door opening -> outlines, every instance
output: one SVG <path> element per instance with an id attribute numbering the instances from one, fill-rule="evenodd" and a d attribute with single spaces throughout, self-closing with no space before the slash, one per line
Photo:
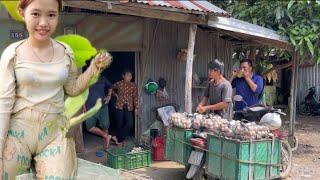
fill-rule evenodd
<path id="1" fill-rule="evenodd" d="M 114 84 L 119 81 L 122 80 L 122 74 L 124 70 L 130 70 L 132 73 L 132 82 L 138 83 L 135 82 L 135 74 L 136 76 L 135 67 L 135 52 L 110 52 L 113 57 L 113 61 L 111 65 L 106 69 L 102 72 L 102 75 L 108 79 L 111 83 L 112 84 Z M 90 150 L 91 149 L 96 149 L 100 147 L 101 148 L 103 147 L 103 143 L 102 138 L 94 135 L 86 131 L 86 128 L 83 128 L 84 131 L 83 136 L 85 148 Z M 117 100 L 118 99 L 114 96 L 113 95 L 108 105 L 109 113 L 110 127 L 109 125 L 108 131 L 122 131 L 122 129 L 115 129 L 116 115 L 115 117 L 116 110 L 115 105 Z M 136 130 L 135 126 L 136 126 L 135 116 L 133 114 L 133 123 L 132 132 L 130 132 L 130 137 L 127 139 L 132 140 L 137 132 L 135 132 Z"/>

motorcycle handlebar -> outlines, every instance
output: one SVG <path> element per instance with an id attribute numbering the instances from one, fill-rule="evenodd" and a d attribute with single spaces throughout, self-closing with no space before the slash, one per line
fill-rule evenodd
<path id="1" fill-rule="evenodd" d="M 235 114 L 248 113 L 258 113 L 264 111 L 266 112 L 264 113 L 277 113 L 281 115 L 288 115 L 285 113 L 281 111 L 283 110 L 279 109 L 275 109 L 272 107 L 263 107 L 266 109 L 262 109 L 257 111 L 253 111 L 249 108 L 251 107 L 247 108 L 246 108 L 240 111 L 234 111 Z"/>

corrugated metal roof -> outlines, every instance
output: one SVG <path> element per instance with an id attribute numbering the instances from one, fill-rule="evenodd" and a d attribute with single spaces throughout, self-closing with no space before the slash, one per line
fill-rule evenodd
<path id="1" fill-rule="evenodd" d="M 218 7 L 205 0 L 137 0 L 134 2 L 145 4 L 152 6 L 158 6 L 175 8 L 188 10 L 192 11 L 197 11 L 209 13 L 216 14 L 216 15 L 229 16 L 229 13 Z"/>
<path id="2" fill-rule="evenodd" d="M 273 30 L 264 27 L 249 23 L 245 21 L 240 20 L 233 18 L 218 17 L 208 21 L 210 22 L 207 24 L 212 27 L 215 27 L 221 29 L 237 32 L 247 34 L 264 38 L 288 42 L 284 39 Z"/>
<path id="3" fill-rule="evenodd" d="M 291 50 L 290 49 L 292 48 L 290 43 L 287 41 L 287 37 L 280 36 L 276 31 L 260 26 L 253 24 L 240 20 L 234 18 L 224 17 L 216 17 L 214 18 L 209 20 L 208 25 L 210 27 L 212 27 L 220 29 L 237 33 L 241 35 L 241 34 L 249 36 L 253 38 L 259 38 L 264 39 L 269 41 L 263 41 L 259 43 L 263 44 L 266 43 L 266 46 L 269 42 L 271 43 L 276 47 L 278 47 Z"/>

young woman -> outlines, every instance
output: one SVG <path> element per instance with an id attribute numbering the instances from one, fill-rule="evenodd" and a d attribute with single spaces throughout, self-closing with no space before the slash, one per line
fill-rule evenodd
<path id="1" fill-rule="evenodd" d="M 64 137 L 59 129 L 60 126 L 65 124 L 67 120 L 62 114 L 64 107 L 64 101 L 65 95 L 72 96 L 80 95 L 88 86 L 89 80 L 107 66 L 111 62 L 111 57 L 105 54 L 100 54 L 94 58 L 89 68 L 82 74 L 78 76 L 77 69 L 73 61 L 73 54 L 68 46 L 51 39 L 51 35 L 55 30 L 58 23 L 59 9 L 61 9 L 61 0 L 20 0 L 19 12 L 23 18 L 29 34 L 27 39 L 9 45 L 4 51 L 1 57 L 0 64 L 0 173 L 0 177 L 4 177 L 4 179 L 13 179 L 18 175 L 29 171 L 32 162 L 34 161 L 37 179 L 73 179 L 76 173 L 77 166 L 75 149 L 73 139 Z"/>
<path id="2" fill-rule="evenodd" d="M 136 84 L 135 85 L 132 81 L 131 83 L 132 77 L 132 72 L 128 70 L 126 70 L 122 73 L 122 78 L 124 79 L 118 82 L 114 85 L 113 89 L 117 98 L 117 100 L 115 106 L 116 106 L 115 115 L 114 129 L 112 133 L 112 135 L 116 136 L 116 138 L 113 137 L 112 140 L 116 142 L 117 146 L 122 144 L 124 139 L 132 134 L 134 126 L 134 112 L 137 116 L 139 108 L 138 92 Z"/>

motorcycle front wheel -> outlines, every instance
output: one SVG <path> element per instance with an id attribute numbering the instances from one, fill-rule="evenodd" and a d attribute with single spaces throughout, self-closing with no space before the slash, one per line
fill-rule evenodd
<path id="1" fill-rule="evenodd" d="M 302 103 L 299 107 L 298 110 L 298 114 L 305 116 L 307 116 L 311 115 L 311 113 L 310 109 L 306 104 Z"/>
<path id="2" fill-rule="evenodd" d="M 280 172 L 280 176 L 281 178 L 285 178 L 289 177 L 292 167 L 292 150 L 290 145 L 287 140 L 282 140 L 281 143 L 281 159 Z"/>

